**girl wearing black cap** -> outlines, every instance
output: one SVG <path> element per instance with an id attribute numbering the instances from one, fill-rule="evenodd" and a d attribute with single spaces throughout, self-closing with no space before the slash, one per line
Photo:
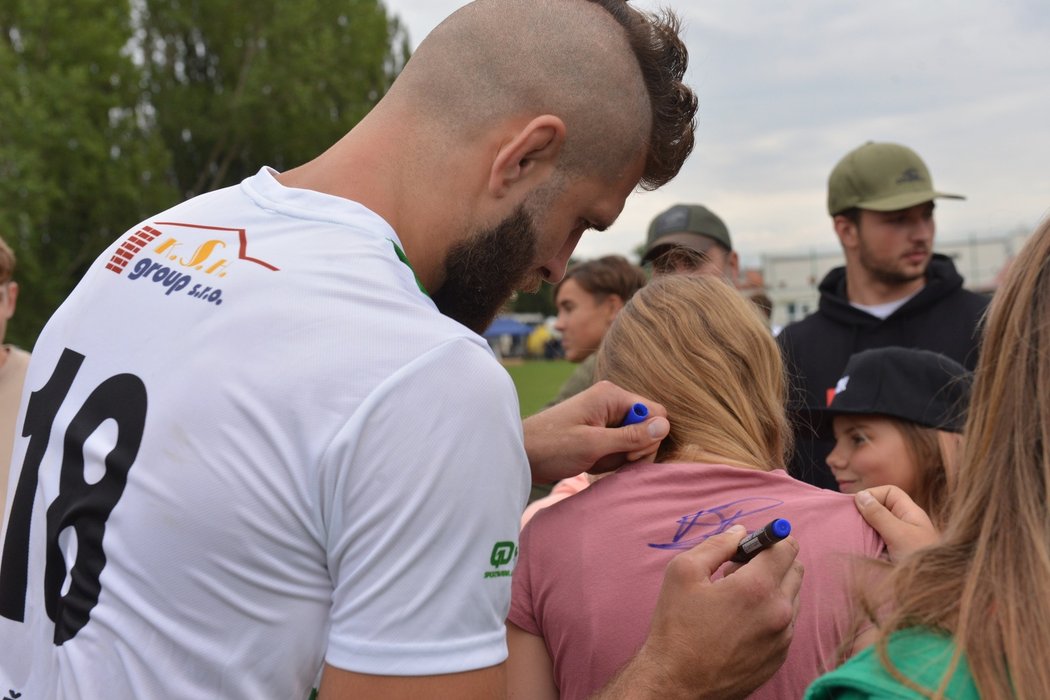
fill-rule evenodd
<path id="1" fill-rule="evenodd" d="M 902 489 L 938 523 L 943 522 L 949 476 L 961 443 L 961 432 L 971 379 L 970 373 L 961 365 L 946 356 L 925 350 L 897 347 L 888 347 L 864 351 L 851 357 L 826 414 L 824 424 L 832 423 L 836 445 L 826 460 L 842 492 L 855 493 L 873 486 L 893 485 Z"/>

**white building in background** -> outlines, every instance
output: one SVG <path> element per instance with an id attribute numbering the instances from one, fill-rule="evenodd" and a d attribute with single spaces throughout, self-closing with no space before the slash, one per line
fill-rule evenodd
<path id="1" fill-rule="evenodd" d="M 803 318 L 817 309 L 819 298 L 818 285 L 831 269 L 844 264 L 844 257 L 840 249 L 814 250 L 804 254 L 775 254 L 762 256 L 762 272 L 766 293 L 773 302 L 772 324 L 775 329 Z M 999 236 L 972 237 L 960 240 L 936 240 L 935 252 L 946 255 L 952 259 L 959 273 L 963 276 L 965 287 L 978 292 L 992 292 L 997 286 L 1005 269 L 1026 240 L 1029 232 L 1018 232 Z"/>

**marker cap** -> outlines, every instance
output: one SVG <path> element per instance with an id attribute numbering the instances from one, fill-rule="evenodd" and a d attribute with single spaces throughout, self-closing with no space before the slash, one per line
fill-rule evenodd
<path id="1" fill-rule="evenodd" d="M 791 531 L 791 525 L 788 520 L 780 518 L 775 520 L 770 523 L 770 528 L 772 532 L 777 538 L 782 539 L 788 536 Z"/>
<path id="2" fill-rule="evenodd" d="M 642 403 L 635 403 L 628 411 L 623 420 L 620 426 L 626 426 L 644 421 L 648 416 L 649 411 L 646 405 Z"/>

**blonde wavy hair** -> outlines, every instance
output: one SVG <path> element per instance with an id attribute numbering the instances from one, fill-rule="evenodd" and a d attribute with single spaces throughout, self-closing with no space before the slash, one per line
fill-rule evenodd
<path id="1" fill-rule="evenodd" d="M 877 650 L 884 665 L 900 682 L 930 698 L 944 698 L 944 686 L 964 653 L 980 696 L 986 700 L 1033 700 L 1046 698 L 1050 692 L 1050 522 L 1050 218 L 1042 223 L 1014 260 L 989 309 L 972 393 L 959 472 L 951 488 L 948 522 L 940 543 L 917 553 L 894 573 L 895 610 L 881 627 Z M 942 630 L 954 636 L 956 653 L 938 689 L 921 688 L 896 669 L 886 655 L 888 638 L 894 631 L 916 626 Z"/>
<path id="2" fill-rule="evenodd" d="M 785 412 L 786 384 L 780 353 L 756 306 L 716 276 L 683 274 L 656 277 L 634 295 L 607 331 L 596 360 L 596 379 L 608 379 L 626 389 L 648 397 L 666 406 L 671 427 L 657 454 L 657 462 L 686 461 L 721 463 L 767 470 L 784 467 L 791 444 L 791 433 Z"/>

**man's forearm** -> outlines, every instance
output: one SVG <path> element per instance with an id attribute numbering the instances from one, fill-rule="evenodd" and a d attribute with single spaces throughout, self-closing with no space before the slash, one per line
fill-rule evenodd
<path id="1" fill-rule="evenodd" d="M 735 700 L 746 697 L 754 688 L 745 689 L 718 687 L 717 679 L 717 669 L 711 669 L 715 677 L 707 687 L 686 687 L 678 683 L 673 673 L 644 648 L 600 691 L 591 697 L 590 700 Z M 697 663 L 703 663 L 698 657 Z"/>

